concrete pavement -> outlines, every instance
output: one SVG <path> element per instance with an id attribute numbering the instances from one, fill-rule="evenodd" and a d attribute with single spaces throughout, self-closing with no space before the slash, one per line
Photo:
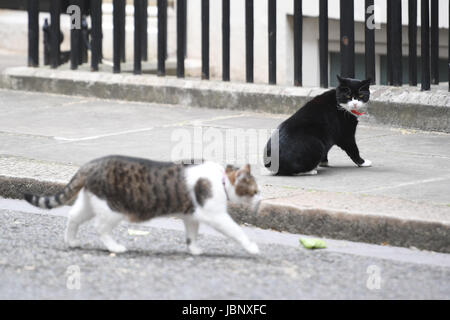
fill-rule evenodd
<path id="1" fill-rule="evenodd" d="M 261 163 L 262 150 L 269 134 L 288 115 L 259 113 L 180 106 L 106 100 L 102 99 L 4 90 L 0 90 L 0 174 L 2 178 L 2 196 L 16 197 L 27 188 L 34 188 L 43 192 L 56 183 L 55 187 L 68 181 L 79 166 L 93 158 L 109 154 L 123 154 L 163 160 L 205 156 L 209 159 L 223 163 L 229 158 L 237 164 L 252 163 L 266 201 L 256 216 L 240 210 L 233 214 L 240 221 L 275 229 L 369 242 L 406 246 L 449 252 L 450 202 L 450 134 L 377 126 L 366 123 L 359 125 L 357 140 L 363 157 L 372 160 L 372 168 L 357 168 L 340 149 L 332 148 L 329 157 L 331 168 L 320 168 L 318 176 L 276 177 L 269 175 Z M 227 140 L 227 134 L 253 134 L 254 140 L 244 145 L 243 149 Z M 222 143 L 222 152 L 207 152 L 212 140 Z"/>

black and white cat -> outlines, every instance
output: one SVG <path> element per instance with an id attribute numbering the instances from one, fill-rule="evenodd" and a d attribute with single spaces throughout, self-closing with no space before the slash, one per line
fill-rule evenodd
<path id="1" fill-rule="evenodd" d="M 316 167 L 321 166 L 328 166 L 328 152 L 335 144 L 344 150 L 358 167 L 371 167 L 371 161 L 361 158 L 355 139 L 355 134 L 359 116 L 365 113 L 360 111 L 368 101 L 370 96 L 369 88 L 371 80 L 360 80 L 338 77 L 339 83 L 338 87 L 315 97 L 279 126 L 275 136 L 275 133 L 269 140 L 264 151 L 264 165 L 275 174 L 282 175 L 305 174 L 317 174 Z M 273 139 L 278 139 L 278 145 L 274 143 Z"/>

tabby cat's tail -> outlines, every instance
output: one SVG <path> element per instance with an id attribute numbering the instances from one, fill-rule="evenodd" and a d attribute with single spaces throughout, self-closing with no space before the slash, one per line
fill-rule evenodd
<path id="1" fill-rule="evenodd" d="M 52 196 L 39 196 L 26 193 L 24 196 L 25 200 L 34 206 L 46 209 L 50 209 L 58 207 L 63 205 L 67 203 L 74 198 L 85 184 L 85 175 L 79 171 L 75 175 L 62 191 Z"/>

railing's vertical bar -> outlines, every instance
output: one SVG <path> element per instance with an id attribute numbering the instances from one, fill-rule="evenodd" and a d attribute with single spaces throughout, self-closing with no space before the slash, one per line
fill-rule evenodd
<path id="1" fill-rule="evenodd" d="M 58 68 L 60 61 L 60 41 L 61 37 L 60 32 L 60 22 L 61 4 L 61 0 L 52 0 L 50 4 L 50 14 L 51 18 L 50 33 L 50 60 L 51 68 Z"/>
<path id="2" fill-rule="evenodd" d="M 268 36 L 269 44 L 268 42 L 269 49 L 268 47 L 269 63 L 269 84 L 276 84 L 277 80 L 276 81 L 277 63 L 277 51 L 276 47 L 277 43 L 277 12 L 276 0 L 268 0 Z"/>
<path id="3" fill-rule="evenodd" d="M 393 76 L 392 49 L 392 4 L 391 0 L 386 2 L 387 6 L 387 26 L 386 30 L 387 34 L 386 33 L 387 43 L 387 84 L 392 86 L 393 82 Z"/>
<path id="4" fill-rule="evenodd" d="M 39 64 L 39 1 L 33 0 L 27 0 L 28 20 L 28 67 L 37 67 Z"/>
<path id="5" fill-rule="evenodd" d="M 448 89 L 450 93 L 450 30 L 449 30 L 448 35 L 448 75 L 449 87 Z M 449 6 L 448 19 L 449 25 L 449 29 L 450 29 L 450 4 Z"/>
<path id="6" fill-rule="evenodd" d="M 392 3 L 392 59 L 393 81 L 393 86 L 401 86 L 403 81 L 402 66 L 402 5 L 401 0 L 390 0 Z"/>
<path id="7" fill-rule="evenodd" d="M 185 76 L 185 67 L 184 63 L 185 57 L 185 30 L 186 22 L 185 24 L 186 16 L 186 11 L 184 7 L 186 6 L 186 0 L 178 0 L 177 3 L 177 77 L 182 78 Z"/>
<path id="8" fill-rule="evenodd" d="M 303 18 L 302 11 L 302 0 L 294 0 L 294 86 L 302 86 L 302 55 L 303 57 L 302 50 L 303 48 L 302 43 Z"/>
<path id="9" fill-rule="evenodd" d="M 439 0 L 431 0 L 431 27 L 430 31 L 431 41 L 431 84 L 439 84 L 439 11 L 438 13 L 439 7 Z"/>
<path id="10" fill-rule="evenodd" d="M 201 38 L 202 46 L 201 44 L 202 58 L 202 73 L 201 77 L 204 81 L 209 79 L 209 43 L 210 45 L 209 36 L 209 31 L 210 27 L 209 25 L 210 21 L 209 12 L 209 0 L 202 0 L 201 3 L 202 26 L 201 30 Z"/>
<path id="11" fill-rule="evenodd" d="M 101 61 L 101 52 L 102 32 L 101 17 L 102 13 L 101 10 L 102 4 L 102 0 L 90 0 L 91 18 L 92 29 L 91 52 L 91 71 L 98 71 L 99 67 L 98 66 Z"/>
<path id="12" fill-rule="evenodd" d="M 341 76 L 346 77 L 355 78 L 355 46 L 354 39 L 355 41 L 354 30 L 354 0 L 340 0 L 340 35 L 341 67 Z"/>
<path id="13" fill-rule="evenodd" d="M 328 31 L 328 0 L 320 0 L 319 7 L 319 45 L 320 67 L 320 86 L 323 88 L 328 88 L 328 53 L 329 55 L 328 48 L 328 42 L 329 38 Z"/>
<path id="14" fill-rule="evenodd" d="M 422 68 L 422 73 L 421 90 L 430 90 L 430 39 L 429 16 L 429 0 L 421 0 L 421 46 Z"/>
<path id="15" fill-rule="evenodd" d="M 246 0 L 245 4 L 246 6 L 245 10 L 246 38 L 246 81 L 250 83 L 254 81 L 254 0 Z"/>
<path id="16" fill-rule="evenodd" d="M 408 34 L 409 52 L 408 56 L 409 66 L 409 86 L 417 86 L 417 0 L 409 0 L 408 5 L 408 18 L 409 22 L 408 27 Z"/>
<path id="17" fill-rule="evenodd" d="M 119 29 L 120 35 L 119 39 L 120 47 L 120 52 L 121 62 L 125 62 L 126 60 L 126 2 L 127 1 L 123 0 L 119 2 Z"/>
<path id="18" fill-rule="evenodd" d="M 157 4 L 158 8 L 158 50 L 158 76 L 165 76 L 166 72 L 165 67 L 166 54 L 165 56 L 166 44 L 167 40 L 166 35 L 167 34 L 165 29 L 167 25 L 167 0 L 158 0 Z"/>
<path id="19" fill-rule="evenodd" d="M 86 17 L 83 13 L 87 11 L 86 8 L 86 3 L 87 1 L 82 0 L 78 0 L 79 6 L 81 10 L 81 23 L 80 42 L 79 49 L 80 47 L 79 61 L 79 65 L 83 64 L 88 62 L 88 47 L 84 40 L 85 39 L 89 39 L 89 32 Z"/>
<path id="20" fill-rule="evenodd" d="M 142 74 L 142 67 L 141 63 L 142 59 L 142 20 L 143 0 L 134 0 L 134 63 L 133 74 Z"/>
<path id="21" fill-rule="evenodd" d="M 81 63 L 81 49 L 82 51 L 81 46 L 83 45 L 81 37 L 81 30 L 76 28 L 72 27 L 70 31 L 70 67 L 72 70 L 76 70 Z M 74 0 L 72 3 L 80 8 L 81 2 L 82 1 L 78 0 Z M 72 20 L 71 23 L 72 25 Z"/>
<path id="22" fill-rule="evenodd" d="M 142 6 L 141 27 L 141 56 L 143 61 L 147 61 L 148 59 L 148 0 L 143 0 Z"/>
<path id="23" fill-rule="evenodd" d="M 43 41 L 44 45 L 43 52 L 43 59 L 44 65 L 50 65 L 50 31 L 51 33 L 50 27 L 48 22 L 48 18 L 45 18 L 44 20 L 43 31 Z"/>
<path id="24" fill-rule="evenodd" d="M 113 0 L 113 73 L 120 73 L 121 51 L 120 47 L 121 45 L 121 41 L 120 20 L 121 22 L 120 15 L 120 9 L 122 0 Z"/>
<path id="25" fill-rule="evenodd" d="M 374 0 L 366 0 L 365 3 L 365 65 L 365 73 L 366 79 L 370 78 L 372 85 L 376 83 L 375 58 L 375 18 L 374 20 L 375 15 Z M 368 9 L 373 8 L 373 11 Z"/>
<path id="26" fill-rule="evenodd" d="M 222 0 L 222 81 L 230 81 L 230 0 Z"/>

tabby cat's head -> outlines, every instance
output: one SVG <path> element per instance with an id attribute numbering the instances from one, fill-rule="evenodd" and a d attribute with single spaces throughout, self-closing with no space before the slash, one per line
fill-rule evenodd
<path id="1" fill-rule="evenodd" d="M 360 80 L 348 78 L 342 78 L 338 75 L 339 84 L 336 90 L 336 95 L 337 101 L 340 107 L 349 112 L 355 116 L 359 116 L 364 114 L 361 110 L 369 100 L 370 96 L 370 87 L 371 79 L 364 80 Z"/>
<path id="2" fill-rule="evenodd" d="M 251 205 L 252 209 L 255 209 L 261 199 L 259 189 L 255 178 L 251 172 L 251 168 L 249 164 L 248 164 L 240 168 L 230 165 L 226 166 L 226 174 L 232 186 L 233 191 L 229 195 L 231 201 L 239 203 L 247 204 Z"/>

